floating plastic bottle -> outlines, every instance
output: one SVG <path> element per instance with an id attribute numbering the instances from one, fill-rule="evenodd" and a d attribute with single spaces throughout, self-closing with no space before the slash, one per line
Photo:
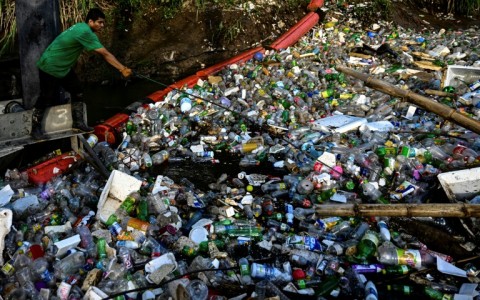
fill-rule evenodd
<path id="1" fill-rule="evenodd" d="M 151 158 L 153 165 L 160 165 L 169 160 L 169 152 L 166 150 L 162 150 L 152 155 Z"/>
<path id="2" fill-rule="evenodd" d="M 401 249 L 397 248 L 393 245 L 389 244 L 383 244 L 378 250 L 378 260 L 382 263 L 388 265 L 407 265 L 413 268 L 419 269 L 419 268 L 436 264 L 436 258 L 425 250 L 405 249 Z"/>

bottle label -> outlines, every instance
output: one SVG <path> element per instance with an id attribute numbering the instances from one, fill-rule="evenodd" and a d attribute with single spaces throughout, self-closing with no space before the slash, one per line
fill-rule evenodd
<path id="1" fill-rule="evenodd" d="M 256 277 L 261 278 L 265 278 L 267 274 L 267 268 L 263 265 L 259 264 L 255 264 L 256 272 Z"/>
<path id="2" fill-rule="evenodd" d="M 304 236 L 304 240 L 305 248 L 308 250 L 312 250 L 310 251 L 317 250 L 321 250 L 321 247 L 318 246 L 320 245 L 314 237 L 312 237 L 306 236 L 305 238 Z"/>
<path id="3" fill-rule="evenodd" d="M 48 271 L 48 269 L 46 270 L 40 274 L 41 279 L 45 282 L 50 282 L 53 278 L 52 274 Z"/>
<path id="4" fill-rule="evenodd" d="M 10 262 L 5 263 L 2 267 L 1 270 L 5 275 L 9 276 L 14 274 L 15 270 L 13 266 Z"/>
<path id="5" fill-rule="evenodd" d="M 406 265 L 419 269 L 421 266 L 421 257 L 420 252 L 419 250 L 407 249 L 408 250 L 401 249 L 397 249 L 398 264 L 402 265 Z"/>
<path id="6" fill-rule="evenodd" d="M 248 264 L 243 264 L 241 265 L 240 266 L 240 271 L 241 275 L 250 275 L 250 272 Z"/>
<path id="7" fill-rule="evenodd" d="M 120 224 L 116 222 L 114 222 L 109 228 L 110 233 L 115 236 L 119 235 L 123 230 Z"/>
<path id="8" fill-rule="evenodd" d="M 340 244 L 336 243 L 334 243 L 331 247 L 332 253 L 336 255 L 341 255 L 343 252 L 343 248 Z"/>
<path id="9" fill-rule="evenodd" d="M 480 79 L 476 81 L 469 85 L 469 88 L 473 91 L 478 90 L 476 89 L 480 88 Z"/>
<path id="10" fill-rule="evenodd" d="M 288 239 L 288 244 L 292 244 L 295 248 L 299 249 L 303 249 L 313 251 L 315 250 L 322 251 L 322 249 L 321 245 L 316 239 L 316 238 L 309 236 L 293 236 Z"/>
<path id="11" fill-rule="evenodd" d="M 400 266 L 399 270 L 401 274 L 408 274 L 409 270 L 408 266 L 406 265 L 400 265 Z"/>
<path id="12" fill-rule="evenodd" d="M 143 221 L 139 219 L 134 218 L 130 218 L 127 224 L 127 229 L 128 231 L 132 231 L 135 229 L 144 232 L 145 234 L 147 230 L 150 225 L 150 223 Z"/>
<path id="13" fill-rule="evenodd" d="M 297 282 L 298 286 L 300 289 L 304 289 L 306 288 L 306 284 L 305 280 L 298 280 Z"/>

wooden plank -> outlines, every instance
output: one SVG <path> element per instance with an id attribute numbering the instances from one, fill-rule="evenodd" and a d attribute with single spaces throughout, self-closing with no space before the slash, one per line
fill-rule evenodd
<path id="1" fill-rule="evenodd" d="M 455 217 L 459 218 L 480 217 L 480 205 L 461 203 L 439 203 L 417 204 L 407 204 L 403 203 L 397 204 L 367 204 L 336 204 L 316 205 L 316 212 L 317 216 L 352 216 L 361 217 L 374 216 L 397 217 Z"/>

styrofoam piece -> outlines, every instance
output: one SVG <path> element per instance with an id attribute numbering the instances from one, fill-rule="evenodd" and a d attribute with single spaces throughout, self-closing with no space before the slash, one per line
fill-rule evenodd
<path id="1" fill-rule="evenodd" d="M 447 70 L 443 84 L 443 87 L 447 86 L 451 86 L 456 87 L 455 80 L 453 79 L 457 78 L 466 83 L 470 84 L 480 79 L 480 67 L 465 66 L 453 65 L 449 65 Z"/>
<path id="2" fill-rule="evenodd" d="M 13 218 L 13 214 L 12 210 L 4 208 L 3 208 L 1 209 L 0 210 L 0 254 L 2 254 L 5 246 L 5 239 L 6 235 L 10 232 L 12 225 Z M 4 261 L 3 260 L 3 255 L 0 255 L 0 265 L 3 265 Z"/>
<path id="3" fill-rule="evenodd" d="M 60 257 L 64 256 L 67 252 L 69 250 L 75 247 L 80 243 L 81 239 L 79 234 L 77 234 L 63 240 L 61 240 L 53 244 L 58 248 L 57 254 L 56 252 L 56 257 Z"/>
<path id="4" fill-rule="evenodd" d="M 12 197 L 15 193 L 8 183 L 7 185 L 0 190 L 0 207 L 1 207 L 9 203 Z"/>
<path id="5" fill-rule="evenodd" d="M 108 298 L 108 295 L 98 288 L 94 286 L 91 286 L 84 295 L 83 300 L 100 300 L 106 298 Z"/>
<path id="6" fill-rule="evenodd" d="M 437 176 L 447 196 L 451 201 L 464 200 L 469 200 L 476 195 L 480 193 L 480 167 L 477 168 L 467 169 L 456 171 L 442 173 Z"/>
<path id="7" fill-rule="evenodd" d="M 65 224 L 61 225 L 57 225 L 45 226 L 44 230 L 45 234 L 52 233 L 50 232 L 57 233 L 62 233 L 67 232 L 67 231 L 72 229 L 71 222 L 67 221 Z"/>
<path id="8" fill-rule="evenodd" d="M 334 115 L 325 118 L 319 119 L 313 122 L 312 129 L 324 132 L 337 133 L 342 133 L 357 129 L 364 124 L 367 124 L 367 119 L 353 116 L 345 115 Z"/>
<path id="9" fill-rule="evenodd" d="M 317 161 L 325 165 L 329 168 L 331 168 L 335 166 L 336 164 L 336 158 L 335 154 L 325 151 L 317 159 Z"/>
<path id="10" fill-rule="evenodd" d="M 33 195 L 25 197 L 18 199 L 12 203 L 12 207 L 13 211 L 17 214 L 23 214 L 27 209 L 31 207 L 35 207 L 39 205 L 39 203 L 38 199 L 36 195 Z"/>
<path id="11" fill-rule="evenodd" d="M 360 126 L 360 130 L 361 132 L 366 130 L 383 132 L 387 132 L 393 129 L 394 127 L 392 123 L 388 121 L 379 121 L 375 122 L 371 122 Z"/>
<path id="12" fill-rule="evenodd" d="M 174 254 L 170 252 L 169 252 L 165 254 L 152 260 L 145 265 L 145 272 L 150 273 L 154 272 L 156 269 L 160 268 L 160 266 L 167 264 L 171 264 L 175 266 L 172 272 L 176 270 L 178 266 Z"/>
<path id="13" fill-rule="evenodd" d="M 142 181 L 134 177 L 120 171 L 114 170 L 111 174 L 103 190 L 101 195 L 97 206 L 98 210 L 97 212 L 97 216 L 101 221 L 105 223 L 111 214 L 115 212 L 128 195 L 140 189 Z"/>

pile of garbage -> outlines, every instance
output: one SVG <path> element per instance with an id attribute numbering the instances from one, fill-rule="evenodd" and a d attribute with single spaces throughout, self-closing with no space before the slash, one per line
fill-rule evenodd
<path id="1" fill-rule="evenodd" d="M 1 294 L 4 299 L 262 299 L 270 298 L 291 299 L 373 299 L 384 298 L 473 299 L 478 295 L 477 222 L 475 218 L 460 220 L 436 216 L 407 218 L 378 216 L 364 217 L 353 211 L 351 216 L 319 213 L 320 206 L 333 205 L 339 212 L 345 204 L 408 204 L 464 202 L 477 205 L 479 199 L 477 187 L 480 139 L 477 134 L 423 108 L 370 87 L 363 81 L 338 71 L 335 66 L 344 65 L 405 90 L 427 96 L 474 120 L 480 119 L 480 65 L 477 28 L 461 31 L 416 32 L 381 21 L 367 26 L 349 18 L 349 13 L 327 5 L 327 19 L 288 49 L 257 54 L 244 64 L 232 65 L 192 87 L 172 90 L 163 101 L 139 106 L 125 125 L 122 142 L 114 147 L 91 136 L 89 140 L 96 155 L 111 172 L 107 181 L 93 165 L 81 161 L 69 174 L 63 174 L 40 186 L 29 185 L 26 173 L 9 169 L 2 184 L 0 214 Z M 162 173 L 170 164 L 186 164 L 191 168 L 209 168 L 216 164 L 225 167 L 221 176 L 205 185 L 185 177 L 174 179 Z M 454 184 L 461 184 L 462 193 L 456 193 Z M 451 180 L 451 172 L 465 172 L 452 176 L 461 183 Z"/>

